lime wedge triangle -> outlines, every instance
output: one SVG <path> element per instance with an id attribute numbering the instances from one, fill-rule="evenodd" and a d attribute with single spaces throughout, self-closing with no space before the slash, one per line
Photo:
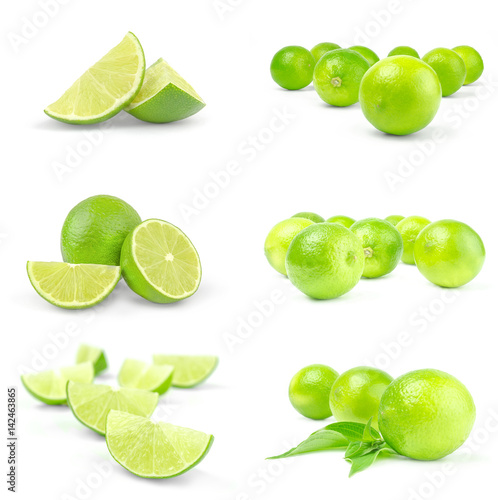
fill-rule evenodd
<path id="1" fill-rule="evenodd" d="M 107 369 L 107 360 L 105 354 L 103 350 L 97 347 L 91 346 L 85 344 L 81 344 L 78 349 L 76 356 L 76 363 L 82 363 L 88 361 L 93 363 L 94 369 L 96 375 Z"/>
<path id="2" fill-rule="evenodd" d="M 68 309 L 83 309 L 96 305 L 107 297 L 115 287 L 120 278 L 120 266 L 114 266 L 83 264 L 75 264 L 51 262 L 36 262 L 28 261 L 27 270 L 31 283 L 40 296 L 55 306 Z"/>
<path id="3" fill-rule="evenodd" d="M 115 389 L 107 385 L 103 385 L 80 383 L 69 381 L 67 385 L 67 402 L 75 417 L 83 424 L 101 435 L 105 435 L 105 426 L 107 415 L 110 410 L 120 410 L 128 413 L 145 417 L 150 417 L 156 408 L 159 397 L 157 393 L 136 389 L 131 389 L 125 388 Z"/>
<path id="4" fill-rule="evenodd" d="M 161 395 L 167 391 L 171 385 L 174 368 L 168 365 L 151 365 L 141 361 L 132 359 L 126 359 L 123 364 L 118 375 L 118 382 L 120 386 L 128 388 L 133 388 L 156 392 Z"/>
<path id="5" fill-rule="evenodd" d="M 55 102 L 45 109 L 45 113 L 49 116 L 60 121 L 73 124 L 87 124 L 100 122 L 108 119 L 115 115 L 130 103 L 140 90 L 145 75 L 145 60 L 143 50 L 137 38 L 130 31 L 118 45 L 112 49 L 94 65 L 90 68 Z"/>
<path id="6" fill-rule="evenodd" d="M 66 389 L 68 381 L 87 383 L 91 383 L 94 377 L 93 363 L 87 362 L 68 367 L 62 368 L 58 370 L 49 370 L 34 374 L 21 375 L 21 381 L 30 394 L 39 400 L 50 405 L 58 405 L 65 404 L 67 400 Z"/>
<path id="7" fill-rule="evenodd" d="M 162 422 L 154 422 L 149 419 L 119 411 L 111 410 L 108 414 L 106 426 L 106 443 L 111 454 L 118 463 L 134 474 L 146 478 L 168 478 L 182 474 L 199 464 L 207 454 L 213 442 L 213 436 L 202 432 Z"/>
<path id="8" fill-rule="evenodd" d="M 206 105 L 191 85 L 187 82 L 165 61 L 161 58 L 146 70 L 143 85 L 135 98 L 125 110 L 138 119 L 149 122 L 158 123 L 166 123 L 184 119 L 198 112 Z"/>
<path id="9" fill-rule="evenodd" d="M 181 388 L 190 388 L 195 386 L 206 380 L 214 371 L 218 363 L 218 356 L 184 355 L 162 355 L 158 354 L 153 356 L 154 364 L 162 365 L 164 364 L 174 366 L 172 385 Z"/>

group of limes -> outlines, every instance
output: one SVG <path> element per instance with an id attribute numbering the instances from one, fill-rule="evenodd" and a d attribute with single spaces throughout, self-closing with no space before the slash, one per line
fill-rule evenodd
<path id="1" fill-rule="evenodd" d="M 150 219 L 143 221 L 133 207 L 119 198 L 106 195 L 98 195 L 83 200 L 70 211 L 63 224 L 61 235 L 61 247 L 63 262 L 39 262 L 29 261 L 27 265 L 28 276 L 35 290 L 46 300 L 52 304 L 67 309 L 81 309 L 93 306 L 105 299 L 114 289 L 122 275 L 128 285 L 135 293 L 152 302 L 163 303 L 175 302 L 191 296 L 197 291 L 201 278 L 201 265 L 197 251 L 186 235 L 178 227 L 159 219 Z"/>
<path id="2" fill-rule="evenodd" d="M 415 216 L 406 217 L 395 215 L 383 219 L 369 218 L 357 221 L 347 216 L 335 216 L 325 220 L 320 215 L 310 212 L 301 212 L 279 223 L 271 229 L 265 241 L 264 249 L 267 260 L 273 268 L 290 279 L 291 283 L 308 296 L 317 299 L 329 299 L 338 297 L 348 292 L 359 282 L 360 278 L 377 278 L 391 273 L 401 260 L 407 264 L 415 264 L 424 277 L 438 286 L 451 288 L 462 286 L 476 277 L 482 268 L 485 258 L 485 248 L 479 235 L 470 227 L 464 223 L 448 219 L 432 222 L 423 217 Z"/>
<path id="3" fill-rule="evenodd" d="M 480 54 L 471 46 L 459 46 L 452 49 L 438 48 L 431 50 L 421 58 L 415 49 L 405 46 L 396 47 L 382 61 L 375 52 L 365 46 L 353 46 L 348 49 L 340 48 L 336 43 L 323 42 L 309 50 L 300 46 L 287 46 L 277 52 L 271 62 L 271 75 L 277 84 L 288 90 L 298 90 L 307 86 L 313 81 L 314 88 L 322 100 L 333 106 L 349 106 L 359 101 L 364 115 L 373 126 L 386 133 L 396 135 L 407 135 L 421 130 L 430 123 L 438 111 L 442 97 L 451 95 L 463 86 L 474 82 L 483 74 L 484 66 Z"/>

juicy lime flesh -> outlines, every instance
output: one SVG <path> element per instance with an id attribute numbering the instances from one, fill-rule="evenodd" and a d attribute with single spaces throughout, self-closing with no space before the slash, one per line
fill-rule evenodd
<path id="1" fill-rule="evenodd" d="M 127 359 L 123 364 L 118 375 L 118 382 L 122 387 L 139 389 L 157 392 L 158 394 L 162 394 L 168 390 L 172 382 L 174 367 L 167 365 L 150 365 L 139 360 Z"/>
<path id="2" fill-rule="evenodd" d="M 455 52 L 449 49 L 443 48 L 437 48 L 432 50 L 423 56 L 422 60 L 431 66 L 437 74 L 441 84 L 443 97 L 451 95 L 460 89 L 464 83 L 466 75 L 466 68 L 463 59 Z"/>
<path id="3" fill-rule="evenodd" d="M 416 239 L 422 229 L 429 224 L 431 221 L 423 217 L 417 216 L 410 216 L 401 220 L 396 226 L 402 237 L 403 241 L 403 253 L 401 259 L 403 263 L 413 265 L 415 264 L 413 250 Z"/>
<path id="4" fill-rule="evenodd" d="M 482 74 L 484 70 L 484 65 L 483 60 L 479 53 L 473 48 L 469 46 L 460 46 L 452 48 L 463 60 L 466 67 L 466 75 L 464 85 L 470 84 L 478 80 Z"/>
<path id="5" fill-rule="evenodd" d="M 141 477 L 154 478 L 166 478 L 176 476 L 185 472 L 195 466 L 206 456 L 213 442 L 213 436 L 197 431 L 162 422 L 153 422 L 149 419 L 114 410 L 108 413 L 106 428 L 106 443 L 111 454 L 118 463 L 131 472 Z"/>
<path id="6" fill-rule="evenodd" d="M 300 212 L 292 216 L 292 218 L 304 218 L 310 220 L 315 223 L 324 222 L 324 218 L 320 215 L 316 213 L 312 212 Z"/>
<path id="7" fill-rule="evenodd" d="M 288 90 L 299 90 L 309 85 L 313 78 L 313 71 L 315 64 L 315 60 L 311 52 L 305 48 L 300 46 L 287 46 L 278 51 L 274 56 L 271 62 L 270 69 L 273 80 L 280 86 Z"/>
<path id="8" fill-rule="evenodd" d="M 211 375 L 218 365 L 218 356 L 190 355 L 153 355 L 154 364 L 163 365 L 168 365 L 174 367 L 172 383 L 173 387 L 188 388 L 193 387 L 203 382 Z"/>
<path id="9" fill-rule="evenodd" d="M 94 368 L 95 375 L 103 371 L 107 368 L 107 362 L 105 354 L 102 349 L 84 344 L 81 344 L 78 349 L 76 357 L 76 363 L 90 362 L 93 364 Z"/>
<path id="10" fill-rule="evenodd" d="M 50 262 L 29 262 L 27 265 L 28 276 L 33 286 L 40 296 L 52 304 L 62 308 L 73 309 L 80 309 L 90 307 L 100 302 L 110 294 L 120 279 L 120 267 L 112 266 L 85 264 L 74 264 Z"/>
<path id="11" fill-rule="evenodd" d="M 333 50 L 339 49 L 340 47 L 338 44 L 330 42 L 323 42 L 314 46 L 311 50 L 311 52 L 316 62 L 325 54 Z"/>

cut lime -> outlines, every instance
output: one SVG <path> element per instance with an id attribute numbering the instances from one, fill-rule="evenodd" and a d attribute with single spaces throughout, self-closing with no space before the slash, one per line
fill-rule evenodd
<path id="1" fill-rule="evenodd" d="M 212 444 L 214 436 L 202 432 L 161 422 L 154 422 L 146 418 L 115 410 L 111 410 L 108 414 L 106 428 L 106 441 L 109 451 L 115 460 L 126 469 L 136 475 L 147 478 L 167 478 L 183 474 L 201 462 L 207 454 Z"/>
<path id="2" fill-rule="evenodd" d="M 125 110 L 138 119 L 149 122 L 158 123 L 166 123 L 184 119 L 195 114 L 205 107 L 205 103 L 189 83 L 184 80 L 167 62 L 161 58 L 146 70 L 143 85 L 138 94 L 133 101 Z"/>
<path id="3" fill-rule="evenodd" d="M 52 304 L 62 308 L 71 309 L 83 309 L 96 305 L 107 297 L 115 287 L 120 278 L 120 266 L 113 266 L 86 264 L 75 264 L 51 262 L 37 262 L 27 261 L 27 271 L 31 283 L 40 296 Z"/>
<path id="4" fill-rule="evenodd" d="M 76 418 L 83 424 L 101 435 L 105 435 L 105 426 L 107 415 L 110 410 L 117 410 L 124 411 L 128 413 L 145 417 L 150 417 L 156 408 L 159 397 L 157 393 L 138 389 L 131 389 L 125 388 L 115 389 L 107 385 L 99 385 L 80 383 L 69 381 L 67 385 L 67 402 Z"/>
<path id="5" fill-rule="evenodd" d="M 115 115 L 129 104 L 135 97 L 141 88 L 145 72 L 145 57 L 139 41 L 130 31 L 120 43 L 108 52 L 103 58 L 90 68 L 55 102 L 45 109 L 45 113 L 49 116 L 60 121 L 73 124 L 87 124 L 100 122 L 108 119 Z"/>
<path id="6" fill-rule="evenodd" d="M 78 349 L 76 357 L 76 363 L 92 362 L 94 369 L 95 375 L 107 369 L 107 362 L 105 354 L 103 350 L 99 348 L 83 344 L 81 344 Z"/>
<path id="7" fill-rule="evenodd" d="M 68 367 L 62 368 L 58 370 L 49 370 L 34 374 L 28 374 L 20 376 L 22 383 L 30 394 L 39 400 L 47 404 L 54 405 L 58 405 L 65 404 L 67 400 L 66 391 L 66 386 L 69 381 L 84 383 L 91 383 L 94 377 L 94 369 L 92 363 L 87 362 Z"/>
<path id="8" fill-rule="evenodd" d="M 167 365 L 151 365 L 138 360 L 126 359 L 123 364 L 118 375 L 118 382 L 122 387 L 139 389 L 156 392 L 161 395 L 167 391 L 171 385 L 173 375 L 174 367 Z"/>
<path id="9" fill-rule="evenodd" d="M 185 388 L 190 388 L 199 384 L 208 378 L 213 372 L 217 366 L 219 357 L 215 356 L 187 355 L 162 355 L 158 354 L 153 356 L 154 364 L 161 365 L 169 365 L 174 367 L 172 385 L 176 387 Z"/>
<path id="10" fill-rule="evenodd" d="M 201 266 L 198 254 L 190 240 L 180 229 L 169 223 L 158 219 L 150 219 L 137 226 L 126 238 L 122 248 L 121 257 L 121 264 L 124 279 L 134 292 L 152 302 L 165 303 L 174 302 L 189 297 L 195 293 L 199 286 L 201 278 Z"/>

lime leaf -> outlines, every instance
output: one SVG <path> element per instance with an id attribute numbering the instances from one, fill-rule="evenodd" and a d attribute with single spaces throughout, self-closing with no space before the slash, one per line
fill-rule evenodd
<path id="1" fill-rule="evenodd" d="M 353 456 L 345 457 L 345 458 L 351 465 L 351 469 L 349 475 L 350 478 L 355 474 L 364 470 L 371 466 L 379 456 L 381 453 L 388 454 L 395 454 L 397 453 L 385 444 L 378 446 L 369 446 L 365 443 L 361 443 L 357 451 Z"/>
<path id="2" fill-rule="evenodd" d="M 364 430 L 362 438 L 363 443 L 364 442 L 373 442 L 378 440 L 381 439 L 379 432 L 375 430 L 372 426 L 373 417 L 371 417 L 367 423 Z"/>

